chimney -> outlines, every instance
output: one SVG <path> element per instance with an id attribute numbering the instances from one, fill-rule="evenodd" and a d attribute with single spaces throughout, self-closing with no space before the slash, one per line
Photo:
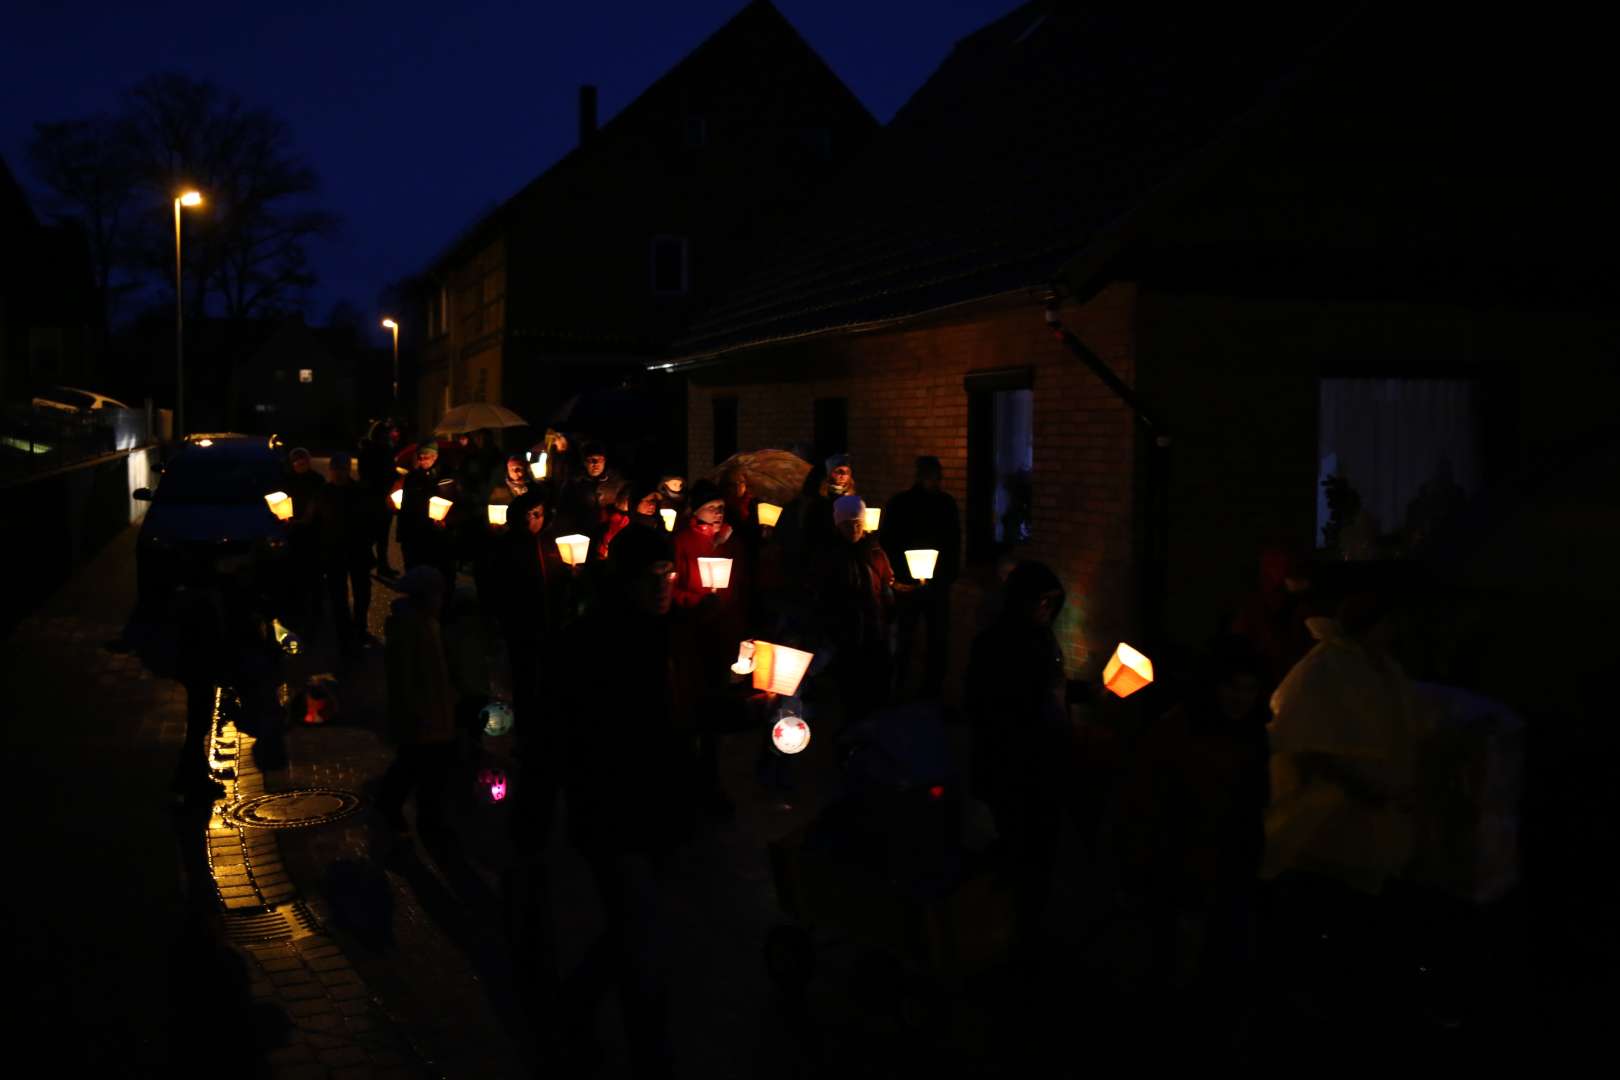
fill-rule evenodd
<path id="1" fill-rule="evenodd" d="M 586 84 L 580 86 L 578 103 L 579 145 L 583 146 L 593 138 L 597 130 L 597 86 Z"/>

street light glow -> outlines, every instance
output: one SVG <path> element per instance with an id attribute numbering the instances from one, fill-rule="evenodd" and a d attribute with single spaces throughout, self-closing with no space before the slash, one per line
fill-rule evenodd
<path id="1" fill-rule="evenodd" d="M 189 207 L 194 207 L 202 204 L 203 198 L 200 192 L 195 190 L 188 190 L 179 196 L 178 200 L 182 206 Z"/>
<path id="2" fill-rule="evenodd" d="M 381 321 L 381 325 L 385 328 L 393 330 L 398 328 L 396 321 L 391 318 L 385 318 Z"/>

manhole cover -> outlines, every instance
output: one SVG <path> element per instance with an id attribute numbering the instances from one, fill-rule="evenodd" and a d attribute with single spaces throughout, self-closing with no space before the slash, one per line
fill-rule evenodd
<path id="1" fill-rule="evenodd" d="M 247 827 L 272 828 L 296 828 L 323 824 L 344 818 L 359 808 L 361 800 L 354 793 L 332 789 L 302 789 L 263 795 L 241 801 L 225 809 L 223 816 L 231 824 Z"/>

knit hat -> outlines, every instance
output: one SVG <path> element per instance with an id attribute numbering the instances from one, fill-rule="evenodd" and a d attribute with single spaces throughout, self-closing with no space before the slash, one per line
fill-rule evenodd
<path id="1" fill-rule="evenodd" d="M 581 459 L 596 456 L 606 457 L 606 451 L 604 446 L 601 442 L 595 441 L 591 441 L 584 444 L 581 451 Z"/>
<path id="2" fill-rule="evenodd" d="M 292 449 L 288 455 L 289 461 L 294 461 L 300 459 L 308 460 L 312 457 L 309 450 L 302 447 Z"/>
<path id="3" fill-rule="evenodd" d="M 431 439 L 419 444 L 416 449 L 416 454 L 421 455 L 430 452 L 436 456 L 439 452 L 439 448 L 436 441 Z"/>
<path id="4" fill-rule="evenodd" d="M 835 525 L 841 525 L 848 521 L 861 519 L 866 508 L 863 500 L 857 495 L 848 495 L 838 498 L 833 505 L 833 518 Z"/>
<path id="5" fill-rule="evenodd" d="M 724 501 L 724 495 L 715 483 L 707 479 L 699 479 L 690 489 L 688 500 L 688 505 L 693 512 L 700 510 L 703 506 L 709 503 Z"/>

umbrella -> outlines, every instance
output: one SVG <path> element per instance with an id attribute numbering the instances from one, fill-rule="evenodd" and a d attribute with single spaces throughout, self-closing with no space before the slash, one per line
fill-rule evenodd
<path id="1" fill-rule="evenodd" d="M 456 434 L 483 429 L 495 429 L 528 426 L 528 421 L 510 410 L 498 405 L 480 402 L 473 402 L 450 409 L 441 419 L 434 429 L 436 433 Z"/>
<path id="2" fill-rule="evenodd" d="M 797 455 L 785 450 L 763 450 L 734 454 L 711 471 L 710 478 L 718 481 L 725 476 L 740 472 L 746 481 L 749 491 L 756 499 L 785 506 L 798 497 L 811 466 Z"/>

